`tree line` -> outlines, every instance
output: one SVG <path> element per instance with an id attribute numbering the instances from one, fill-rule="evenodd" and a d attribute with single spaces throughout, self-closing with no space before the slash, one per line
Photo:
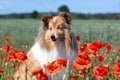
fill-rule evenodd
<path id="1" fill-rule="evenodd" d="M 58 8 L 58 12 L 52 12 L 48 12 L 53 15 L 57 15 L 57 13 L 61 11 L 63 11 L 67 12 L 71 14 L 73 19 L 120 19 L 120 13 L 106 13 L 102 14 L 104 13 L 91 14 L 77 13 L 70 12 L 70 9 L 65 5 L 63 5 Z M 39 12 L 35 10 L 33 12 L 29 13 L 15 13 L 4 15 L 0 15 L 0 18 L 21 18 L 22 19 L 27 18 L 31 18 L 38 19 L 42 17 L 42 15 L 47 14 L 49 13 L 44 12 Z"/>

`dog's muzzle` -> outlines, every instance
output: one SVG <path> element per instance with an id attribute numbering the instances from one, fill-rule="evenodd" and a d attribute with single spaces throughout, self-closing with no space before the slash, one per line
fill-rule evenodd
<path id="1" fill-rule="evenodd" d="M 51 35 L 51 39 L 52 41 L 56 41 L 57 39 L 55 35 Z"/>

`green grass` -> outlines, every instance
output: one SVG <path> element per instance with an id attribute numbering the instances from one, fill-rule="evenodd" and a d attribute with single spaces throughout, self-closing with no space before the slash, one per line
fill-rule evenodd
<path id="1" fill-rule="evenodd" d="M 73 23 L 73 31 L 77 34 L 81 36 L 81 42 L 83 42 L 81 43 L 90 42 L 94 40 L 102 40 L 106 42 L 111 43 L 115 45 L 119 45 L 120 43 L 120 34 L 119 30 L 120 32 L 120 26 L 119 28 L 120 24 L 120 20 L 74 20 Z"/>
<path id="2" fill-rule="evenodd" d="M 81 37 L 81 43 L 90 42 L 94 40 L 102 40 L 106 42 L 111 43 L 115 45 L 119 45 L 120 43 L 120 26 L 119 28 L 120 24 L 120 20 L 73 20 L 72 26 L 73 30 L 76 35 L 80 35 Z M 38 32 L 39 32 L 40 20 L 36 19 L 38 20 L 28 19 L 0 19 L 0 38 L 2 38 L 7 35 L 9 36 L 11 41 L 12 41 L 11 44 L 16 47 L 23 48 L 21 49 L 25 48 L 25 50 L 26 50 L 30 48 L 30 47 L 33 43 L 35 38 L 36 37 Z M 23 47 L 27 45 L 29 47 L 26 49 L 27 48 Z"/>
<path id="3" fill-rule="evenodd" d="M 80 35 L 81 39 L 81 44 L 88 42 L 91 42 L 95 40 L 101 40 L 105 42 L 113 44 L 115 46 L 119 46 L 120 44 L 120 20 L 73 20 L 72 27 L 75 34 L 76 35 Z M 35 20 L 33 19 L 0 19 L 0 39 L 2 39 L 6 36 L 9 36 L 10 38 L 10 46 L 11 44 L 14 48 L 18 48 L 19 50 L 23 49 L 22 50 L 28 51 L 34 42 L 34 40 L 37 35 L 39 31 L 40 24 L 40 20 L 36 19 Z M 116 57 L 115 55 L 114 60 Z M 114 63 L 114 62 L 115 61 L 111 62 Z M 0 47 L 1 49 L 1 45 Z M 111 58 L 111 55 L 110 56 Z"/>
<path id="4" fill-rule="evenodd" d="M 7 19 L 3 20 L 5 19 L 0 19 L 0 38 L 2 38 L 6 36 L 9 36 L 10 38 L 11 44 L 15 47 L 19 47 L 21 49 L 27 50 L 25 49 L 27 48 L 25 47 L 26 45 L 28 50 L 32 44 L 33 43 L 36 36 L 38 32 L 40 24 L 40 20 L 24 19 L 26 20 L 22 19 L 9 19 L 5 20 Z"/>

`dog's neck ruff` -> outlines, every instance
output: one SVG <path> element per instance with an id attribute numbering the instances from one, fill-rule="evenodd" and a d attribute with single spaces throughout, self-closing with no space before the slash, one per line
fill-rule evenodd
<path id="1" fill-rule="evenodd" d="M 70 60 L 74 57 L 74 53 L 75 53 L 73 50 L 68 53 L 67 52 L 64 46 L 63 47 L 63 43 L 58 43 L 56 47 L 52 50 L 51 51 L 47 51 L 47 50 L 41 47 L 39 42 L 36 42 L 32 48 L 31 49 L 32 52 L 35 59 L 39 62 L 41 66 L 43 66 L 47 64 L 49 63 L 47 62 L 51 62 L 54 61 L 59 58 L 68 58 Z"/>

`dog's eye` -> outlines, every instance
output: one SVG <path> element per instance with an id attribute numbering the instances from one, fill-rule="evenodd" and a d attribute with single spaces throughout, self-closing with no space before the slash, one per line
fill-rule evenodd
<path id="1" fill-rule="evenodd" d="M 62 30 L 62 27 L 59 26 L 56 28 Z"/>
<path id="2" fill-rule="evenodd" d="M 50 30 L 52 30 L 51 26 L 49 29 Z"/>
<path id="3" fill-rule="evenodd" d="M 60 26 L 58 26 L 57 29 L 60 29 Z"/>

